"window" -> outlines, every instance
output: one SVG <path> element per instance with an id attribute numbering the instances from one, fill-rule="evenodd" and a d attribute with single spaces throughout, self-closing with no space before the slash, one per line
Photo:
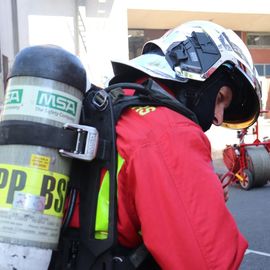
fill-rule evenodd
<path id="1" fill-rule="evenodd" d="M 270 64 L 266 64 L 268 65 L 265 65 L 265 76 L 270 77 Z"/>
<path id="2" fill-rule="evenodd" d="M 270 64 L 255 64 L 256 69 L 259 75 L 261 76 L 270 77 Z"/>
<path id="3" fill-rule="evenodd" d="M 143 46 L 147 41 L 155 39 L 160 37 L 168 30 L 162 29 L 129 29 L 128 33 L 129 41 L 129 58 L 131 59 L 136 57 L 140 55 L 142 51 Z"/>
<path id="4" fill-rule="evenodd" d="M 128 31 L 129 43 L 129 58 L 131 59 L 141 54 L 141 51 L 144 44 L 145 43 L 144 30 L 130 30 Z"/>
<path id="5" fill-rule="evenodd" d="M 270 48 L 270 33 L 247 33 L 247 45 L 251 47 L 258 47 L 262 48 L 263 47 Z"/>
<path id="6" fill-rule="evenodd" d="M 264 76 L 264 65 L 260 64 L 256 64 L 255 67 L 257 71 L 260 76 Z"/>

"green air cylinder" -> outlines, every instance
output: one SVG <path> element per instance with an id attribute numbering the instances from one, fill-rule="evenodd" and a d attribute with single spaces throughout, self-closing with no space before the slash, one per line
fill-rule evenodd
<path id="1" fill-rule="evenodd" d="M 35 143 L 31 144 L 3 143 L 0 147 L 0 242 L 47 249 L 53 249 L 57 246 L 63 214 L 64 203 L 70 171 L 71 159 L 60 156 L 57 147 L 40 146 Z M 81 111 L 83 94 L 86 88 L 86 72 L 80 60 L 74 55 L 57 46 L 45 45 L 28 47 L 20 51 L 16 57 L 8 78 L 3 110 L 1 116 L 0 127 L 2 137 L 9 136 L 2 128 L 8 126 L 18 131 L 17 137 L 30 136 L 19 130 L 19 126 L 29 123 L 33 126 L 33 143 L 40 135 L 46 136 L 45 141 L 50 142 L 50 131 L 46 131 L 46 127 L 52 127 L 62 128 L 65 123 L 78 124 Z"/>

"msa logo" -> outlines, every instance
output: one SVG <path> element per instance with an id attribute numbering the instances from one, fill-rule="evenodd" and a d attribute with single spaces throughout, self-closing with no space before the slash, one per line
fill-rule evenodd
<path id="1" fill-rule="evenodd" d="M 10 90 L 8 93 L 7 91 L 7 95 L 5 100 L 5 104 L 18 104 L 22 102 L 22 99 L 23 89 L 15 89 L 14 90 Z"/>
<path id="2" fill-rule="evenodd" d="M 65 112 L 74 116 L 76 115 L 77 103 L 77 102 L 63 96 L 46 92 L 40 91 L 39 91 L 37 99 L 37 105 L 54 109 Z"/>

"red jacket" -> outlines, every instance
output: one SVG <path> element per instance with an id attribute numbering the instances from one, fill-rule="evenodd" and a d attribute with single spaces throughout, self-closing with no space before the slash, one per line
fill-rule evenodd
<path id="1" fill-rule="evenodd" d="M 240 233 L 233 218 L 225 204 L 222 186 L 212 167 L 210 144 L 206 136 L 198 125 L 178 113 L 163 107 L 146 107 L 128 109 L 121 117 L 117 125 L 117 145 L 120 156 L 125 160 L 118 177 L 118 217 L 119 242 L 126 247 L 136 247 L 143 240 L 146 246 L 162 269 L 172 270 L 223 269 L 229 270 L 238 268 L 242 260 L 247 246 L 247 242 Z"/>

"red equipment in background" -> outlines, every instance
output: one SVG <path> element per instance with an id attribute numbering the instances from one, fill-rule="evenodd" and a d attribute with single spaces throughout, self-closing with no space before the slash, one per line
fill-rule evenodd
<path id="1" fill-rule="evenodd" d="M 254 187 L 259 187 L 263 186 L 269 182 L 270 178 L 270 139 L 264 138 L 262 142 L 259 138 L 259 122 L 258 119 L 253 127 L 252 134 L 255 135 L 255 140 L 251 143 L 245 143 L 244 139 L 248 132 L 248 128 L 237 131 L 237 136 L 239 139 L 239 144 L 227 145 L 223 152 L 223 159 L 224 163 L 228 169 L 231 176 L 232 176 L 231 181 L 234 182 L 239 183 L 244 190 L 248 190 Z M 261 113 L 266 113 L 270 111 L 261 111 Z"/>

